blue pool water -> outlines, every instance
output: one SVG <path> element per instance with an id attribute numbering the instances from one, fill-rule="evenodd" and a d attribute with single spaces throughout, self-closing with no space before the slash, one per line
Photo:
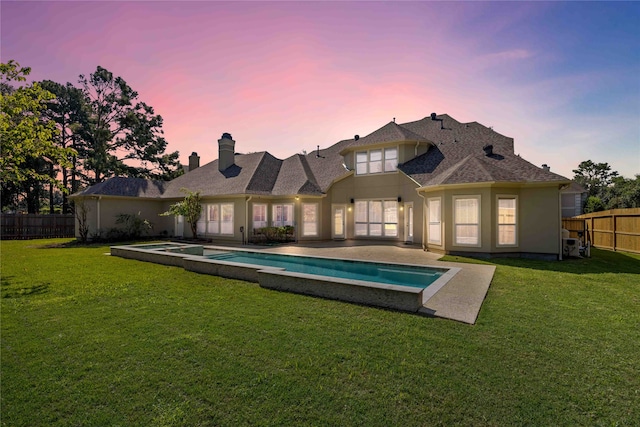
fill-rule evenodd
<path id="1" fill-rule="evenodd" d="M 221 254 L 209 255 L 205 258 L 217 260 L 248 264 L 285 268 L 286 271 L 341 278 L 423 288 L 428 286 L 444 274 L 447 270 L 426 267 L 375 263 L 319 258 L 262 253 L 246 252 L 228 252 Z"/>

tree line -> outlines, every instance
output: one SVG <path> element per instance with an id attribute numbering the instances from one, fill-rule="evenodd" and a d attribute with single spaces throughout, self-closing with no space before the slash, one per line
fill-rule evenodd
<path id="1" fill-rule="evenodd" d="M 67 197 L 85 187 L 99 183 L 114 176 L 123 176 L 162 180 L 170 180 L 184 173 L 178 161 L 179 152 L 166 153 L 167 142 L 163 135 L 163 119 L 152 107 L 139 99 L 139 94 L 130 87 L 122 77 L 115 76 L 108 70 L 100 66 L 88 76 L 80 75 L 76 84 L 69 83 L 63 84 L 49 80 L 24 84 L 31 70 L 12 60 L 0 65 L 0 140 L 1 144 L 0 171 L 2 211 L 26 211 L 33 214 L 41 211 L 69 213 L 72 208 Z"/>
<path id="2" fill-rule="evenodd" d="M 581 161 L 577 169 L 573 170 L 574 176 L 573 180 L 585 188 L 587 194 L 587 198 L 584 207 L 584 212 L 588 213 L 612 209 L 625 208 L 635 208 L 640 207 L 640 174 L 636 174 L 634 179 L 630 179 L 620 176 L 617 171 L 613 171 L 608 163 L 595 163 L 591 160 Z"/>

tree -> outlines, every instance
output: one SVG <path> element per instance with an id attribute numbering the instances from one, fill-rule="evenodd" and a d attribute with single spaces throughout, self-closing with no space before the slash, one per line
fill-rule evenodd
<path id="1" fill-rule="evenodd" d="M 612 179 L 619 175 L 617 171 L 611 171 L 611 167 L 606 163 L 595 163 L 589 160 L 580 163 L 577 169 L 572 170 L 575 174 L 573 179 L 587 190 L 589 196 L 596 196 L 602 198 L 602 193 L 606 188 L 612 184 Z"/>
<path id="2" fill-rule="evenodd" d="M 155 115 L 153 108 L 143 102 L 137 101 L 139 95 L 120 77 L 114 77 L 112 73 L 99 65 L 95 71 L 88 78 L 80 74 L 79 81 L 88 100 L 90 111 L 89 119 L 83 127 L 81 133 L 85 144 L 83 166 L 87 173 L 91 172 L 92 176 L 86 176 L 89 184 L 99 183 L 114 175 L 123 175 L 146 178 L 165 179 L 173 174 L 178 168 L 178 152 L 165 154 L 167 142 L 162 135 L 163 118 L 159 115 Z"/>
<path id="3" fill-rule="evenodd" d="M 177 216 L 183 216 L 185 220 L 190 226 L 193 238 L 197 238 L 197 223 L 201 215 L 202 209 L 199 192 L 193 192 L 185 188 L 180 189 L 186 194 L 184 200 L 171 205 L 168 211 L 159 215 L 166 216 L 172 215 Z"/>
<path id="4" fill-rule="evenodd" d="M 54 164 L 69 165 L 68 159 L 73 153 L 73 149 L 58 147 L 55 143 L 56 134 L 55 123 L 42 116 L 47 102 L 53 99 L 54 95 L 43 88 L 36 82 L 15 89 L 9 82 L 24 82 L 32 69 L 21 66 L 11 59 L 9 62 L 0 64 L 0 141 L 1 145 L 0 168 L 0 179 L 4 191 L 11 187 L 21 189 L 25 184 L 27 188 L 41 187 L 43 183 L 51 183 L 58 187 L 62 186 L 50 172 L 45 164 Z M 30 202 L 29 212 L 36 212 L 40 208 Z"/>
<path id="5" fill-rule="evenodd" d="M 80 142 L 79 133 L 82 126 L 88 122 L 88 101 L 81 90 L 68 83 L 64 85 L 49 80 L 45 80 L 40 83 L 43 88 L 54 94 L 56 98 L 47 102 L 47 108 L 44 112 L 45 116 L 56 123 L 58 131 L 57 145 L 63 148 L 72 147 L 75 151 L 70 159 L 72 165 L 70 170 L 64 165 L 52 165 L 52 173 L 57 174 L 59 166 L 62 177 L 62 187 L 68 190 L 62 193 L 62 213 L 69 213 L 68 193 L 74 193 L 78 191 L 80 182 L 78 178 L 77 163 L 78 154 L 83 152 Z M 50 187 L 50 199 L 54 196 Z"/>
<path id="6" fill-rule="evenodd" d="M 640 174 L 636 174 L 635 179 L 629 179 L 619 176 L 612 179 L 612 185 L 603 192 L 603 201 L 606 206 L 606 209 L 629 208 L 633 208 L 640 207 Z"/>

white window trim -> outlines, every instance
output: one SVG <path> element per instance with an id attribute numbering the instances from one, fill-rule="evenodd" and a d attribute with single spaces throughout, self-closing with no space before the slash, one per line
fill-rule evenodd
<path id="1" fill-rule="evenodd" d="M 427 221 L 427 229 L 428 233 L 427 242 L 434 245 L 442 246 L 442 233 L 443 235 L 442 226 L 442 197 L 433 197 L 427 199 L 428 214 Z M 433 240 L 430 232 L 431 228 L 431 225 L 436 225 L 436 222 L 432 223 L 430 220 L 431 212 L 431 201 L 439 201 L 439 210 L 440 216 L 439 214 L 440 221 L 437 223 L 439 226 L 439 240 Z"/>
<path id="2" fill-rule="evenodd" d="M 519 214 L 519 203 L 517 195 L 507 194 L 503 194 L 499 195 L 496 195 L 496 247 L 519 247 L 519 222 L 518 218 Z M 499 217 L 499 199 L 515 199 L 515 224 L 502 224 L 505 225 L 515 225 L 515 244 L 500 244 L 499 241 L 500 228 Z"/>
<path id="3" fill-rule="evenodd" d="M 354 152 L 354 158 L 353 156 L 355 174 L 356 176 L 377 175 L 389 174 L 398 172 L 397 165 L 398 167 L 399 150 L 399 146 L 393 146 L 389 147 L 384 147 L 368 149 L 358 150 Z M 381 151 L 381 156 L 382 170 L 379 172 L 370 172 L 370 164 L 371 162 L 370 157 L 372 151 Z M 394 159 L 396 162 L 395 169 L 387 171 L 385 167 L 386 165 L 386 149 L 396 149 L 396 158 Z M 364 153 L 366 156 L 366 162 L 362 162 L 358 163 L 357 158 L 359 153 Z M 358 173 L 358 164 L 366 164 L 366 172 L 362 173 Z"/>
<path id="4" fill-rule="evenodd" d="M 481 195 L 456 195 L 452 197 L 452 212 L 453 216 L 452 220 L 453 226 L 453 246 L 462 247 L 482 247 L 482 210 Z M 472 244 L 458 243 L 457 240 L 456 230 L 458 225 L 455 220 L 456 214 L 455 201 L 461 199 L 478 199 L 478 244 Z"/>
<path id="5" fill-rule="evenodd" d="M 319 217 L 320 211 L 318 203 L 301 203 L 301 213 L 302 221 L 301 219 L 302 229 L 302 235 L 306 237 L 313 237 L 319 235 Z M 315 233 L 306 233 L 305 231 L 304 210 L 306 205 L 315 205 Z"/>

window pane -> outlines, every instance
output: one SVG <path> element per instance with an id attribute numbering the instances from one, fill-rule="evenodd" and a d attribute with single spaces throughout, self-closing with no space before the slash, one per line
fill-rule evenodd
<path id="1" fill-rule="evenodd" d="M 432 243 L 437 244 L 441 244 L 441 227 L 440 223 L 431 224 L 430 222 L 428 230 L 429 236 L 429 242 Z"/>
<path id="2" fill-rule="evenodd" d="M 367 152 L 360 152 L 356 153 L 356 174 L 360 175 L 361 174 L 366 174 L 367 172 Z"/>
<path id="3" fill-rule="evenodd" d="M 386 149 L 385 150 L 385 171 L 393 171 L 397 169 L 397 149 L 395 148 L 388 148 Z"/>
<path id="4" fill-rule="evenodd" d="M 478 244 L 478 226 L 474 225 L 456 225 L 456 244 Z"/>
<path id="5" fill-rule="evenodd" d="M 367 224 L 365 223 L 356 223 L 355 228 L 355 234 L 358 236 L 366 236 L 367 234 Z"/>
<path id="6" fill-rule="evenodd" d="M 370 223 L 369 226 L 369 235 L 372 236 L 381 236 L 382 234 L 382 224 L 378 223 Z"/>
<path id="7" fill-rule="evenodd" d="M 478 224 L 478 199 L 455 199 L 455 224 Z"/>
<path id="8" fill-rule="evenodd" d="M 365 152 L 358 152 L 356 155 L 356 162 L 359 163 L 366 163 L 367 161 L 367 153 Z"/>
<path id="9" fill-rule="evenodd" d="M 370 201 L 369 204 L 369 222 L 374 223 L 381 223 L 382 221 L 382 202 L 380 201 Z"/>
<path id="10" fill-rule="evenodd" d="M 317 235 L 317 212 L 318 204 L 302 204 L 303 218 L 303 235 L 308 236 L 313 235 Z"/>
<path id="11" fill-rule="evenodd" d="M 367 163 L 358 163 L 356 167 L 356 174 L 360 175 L 362 174 L 366 174 L 367 172 Z"/>
<path id="12" fill-rule="evenodd" d="M 516 225 L 499 225 L 499 231 L 498 229 L 499 234 L 498 243 L 500 245 L 516 245 Z"/>
<path id="13" fill-rule="evenodd" d="M 356 201 L 355 204 L 355 221 L 358 222 L 367 222 L 367 202 L 365 201 Z"/>
<path id="14" fill-rule="evenodd" d="M 369 154 L 370 159 L 369 168 L 369 173 L 378 173 L 382 172 L 382 165 L 383 167 L 382 159 L 382 150 L 371 150 Z"/>
<path id="15" fill-rule="evenodd" d="M 397 201 L 384 201 L 384 223 L 396 223 L 396 225 L 398 221 L 397 210 Z"/>
<path id="16" fill-rule="evenodd" d="M 516 222 L 515 218 L 516 210 L 516 199 L 498 199 L 498 224 L 515 224 Z"/>
<path id="17" fill-rule="evenodd" d="M 267 226 L 267 222 L 266 215 L 267 206 L 263 204 L 257 204 L 253 206 L 253 229 L 263 228 Z"/>
<path id="18" fill-rule="evenodd" d="M 219 219 L 219 205 L 215 204 L 213 205 L 209 205 L 209 213 L 208 220 L 211 221 L 218 221 Z"/>
<path id="19" fill-rule="evenodd" d="M 397 236 L 397 224 L 393 223 L 395 224 L 386 223 L 384 227 L 384 232 L 385 236 Z"/>
<path id="20" fill-rule="evenodd" d="M 429 200 L 429 222 L 437 222 L 439 223 L 441 219 L 440 200 L 438 199 L 431 199 L 433 200 Z"/>
<path id="21" fill-rule="evenodd" d="M 220 234 L 233 234 L 234 230 L 233 231 L 234 204 L 221 204 L 221 211 L 222 219 L 220 227 Z"/>

